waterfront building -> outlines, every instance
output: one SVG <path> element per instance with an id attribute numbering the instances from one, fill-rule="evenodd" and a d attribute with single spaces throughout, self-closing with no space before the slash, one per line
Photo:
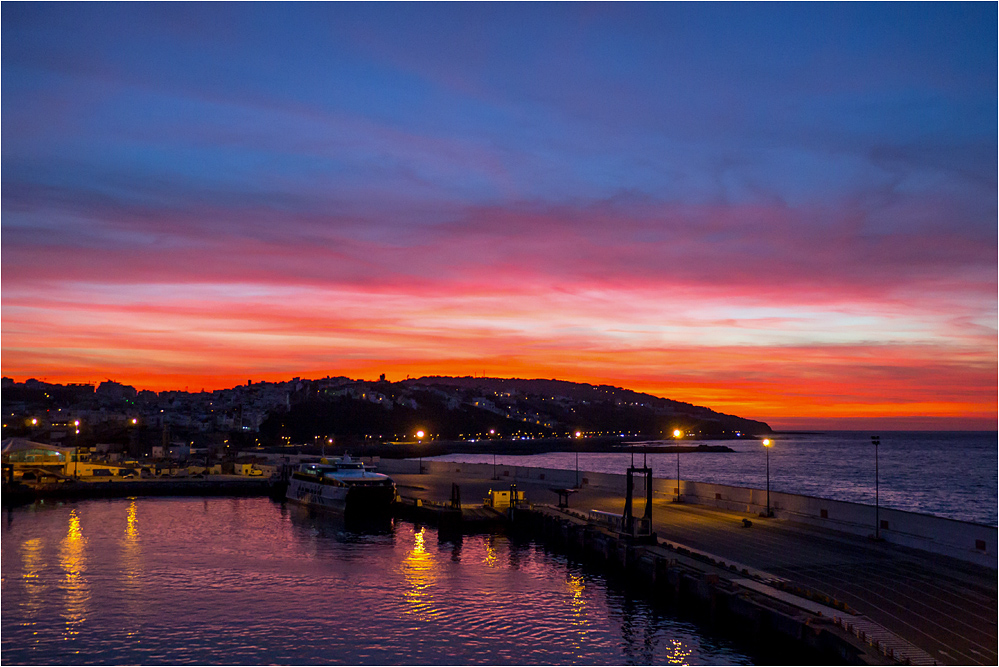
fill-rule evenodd
<path id="1" fill-rule="evenodd" d="M 76 448 L 36 442 L 23 438 L 10 438 L 2 441 L 2 461 L 4 481 L 23 478 L 27 474 L 38 480 L 43 474 L 57 477 L 74 475 L 77 464 L 77 453 Z"/>

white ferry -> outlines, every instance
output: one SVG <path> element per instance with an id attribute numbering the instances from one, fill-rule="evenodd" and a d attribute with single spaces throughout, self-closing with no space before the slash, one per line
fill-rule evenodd
<path id="1" fill-rule="evenodd" d="M 322 508 L 345 514 L 374 514 L 387 513 L 395 496 L 395 483 L 388 476 L 366 470 L 362 462 L 353 460 L 346 453 L 343 458 L 335 460 L 331 463 L 324 459 L 319 463 L 304 463 L 291 475 L 286 496 L 288 500 L 312 507 Z"/>

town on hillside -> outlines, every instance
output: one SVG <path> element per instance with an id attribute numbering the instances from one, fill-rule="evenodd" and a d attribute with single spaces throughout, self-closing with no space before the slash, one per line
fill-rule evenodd
<path id="1" fill-rule="evenodd" d="M 438 453 L 447 452 L 446 443 L 507 443 L 507 451 L 527 452 L 567 438 L 580 443 L 606 443 L 609 438 L 656 440 L 682 433 L 683 439 L 719 439 L 747 437 L 771 432 L 765 423 L 722 414 L 705 408 L 619 388 L 561 381 L 458 377 L 428 377 L 388 383 L 383 376 L 375 382 L 334 376 L 313 380 L 297 378 L 281 382 L 252 382 L 222 390 L 193 392 L 141 390 L 109 380 L 97 384 L 54 384 L 32 379 L 23 382 L 2 379 L 3 436 L 74 448 L 80 460 L 177 460 L 230 461 L 260 452 L 309 453 L 344 450 L 410 457 L 423 445 Z"/>

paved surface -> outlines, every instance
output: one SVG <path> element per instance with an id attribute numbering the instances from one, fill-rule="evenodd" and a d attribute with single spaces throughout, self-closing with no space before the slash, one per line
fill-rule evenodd
<path id="1" fill-rule="evenodd" d="M 932 655 L 941 664 L 999 665 L 997 571 L 944 557 L 810 526 L 655 498 L 653 502 L 653 523 L 659 537 L 751 566 L 846 603 L 855 610 Z M 479 504 L 489 488 L 508 490 L 511 479 L 485 480 L 459 475 L 394 475 L 401 495 L 443 501 L 450 499 L 452 481 L 460 484 L 463 504 Z M 569 505 L 578 510 L 594 509 L 622 513 L 625 497 L 608 490 L 587 488 L 571 496 Z M 558 496 L 542 481 L 516 479 L 517 484 L 531 502 L 555 504 Z M 636 501 L 635 514 L 642 514 L 641 498 Z M 753 527 L 743 527 L 742 519 L 752 518 Z"/>

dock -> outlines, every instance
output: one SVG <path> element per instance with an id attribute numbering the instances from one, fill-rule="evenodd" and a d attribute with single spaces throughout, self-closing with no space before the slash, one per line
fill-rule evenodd
<path id="1" fill-rule="evenodd" d="M 882 542 L 812 525 L 684 502 L 656 495 L 652 502 L 655 543 L 644 548 L 661 550 L 616 559 L 630 568 L 642 560 L 686 564 L 696 581 L 686 587 L 740 590 L 740 598 L 757 595 L 804 615 L 810 626 L 831 625 L 867 647 L 867 660 L 887 664 L 970 664 L 991 665 L 999 663 L 997 624 L 997 570 L 935 553 Z M 525 494 L 534 514 L 551 518 L 530 520 L 550 523 L 548 530 L 565 531 L 566 544 L 580 552 L 609 550 L 611 527 L 601 529 L 589 516 L 591 509 L 613 517 L 623 514 L 625 495 L 612 489 L 584 486 L 571 496 L 569 508 L 559 508 L 560 494 L 550 483 L 535 479 L 486 478 L 452 469 L 421 474 L 391 473 L 403 493 L 428 505 L 448 505 L 453 485 L 458 484 L 465 499 L 482 498 L 488 490 L 509 488 L 512 481 Z M 627 552 L 628 546 L 617 541 L 615 548 Z"/>

